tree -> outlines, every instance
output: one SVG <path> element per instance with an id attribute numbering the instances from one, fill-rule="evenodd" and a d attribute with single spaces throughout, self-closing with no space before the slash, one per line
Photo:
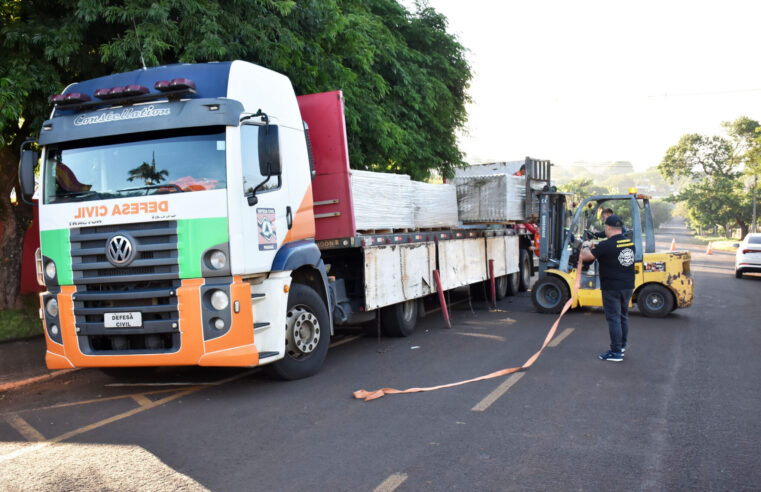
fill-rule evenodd
<path id="1" fill-rule="evenodd" d="M 558 191 L 571 194 L 571 201 L 574 207 L 580 204 L 584 199 L 594 195 L 603 195 L 609 193 L 609 189 L 602 186 L 595 185 L 594 180 L 590 178 L 578 178 L 558 187 Z"/>
<path id="2" fill-rule="evenodd" d="M 153 65 L 239 59 L 251 61 L 288 75 L 298 94 L 344 89 L 350 154 L 353 167 L 407 173 L 417 180 L 427 177 L 432 169 L 449 176 L 462 161 L 455 134 L 466 122 L 467 89 L 471 76 L 464 49 L 447 30 L 447 19 L 422 1 L 412 14 L 394 0 L 174 0 L 139 0 L 107 2 L 103 0 L 10 0 L 0 3 L 0 37 L 4 56 L 0 60 L 0 151 L 0 220 L 4 229 L 0 245 L 0 308 L 17 304 L 21 245 L 31 212 L 28 206 L 10 207 L 7 198 L 16 181 L 20 142 L 35 134 L 50 111 L 48 96 L 61 91 L 71 82 Z"/>
<path id="3" fill-rule="evenodd" d="M 742 116 L 732 122 L 724 122 L 723 125 L 734 142 L 735 146 L 733 154 L 737 163 L 743 166 L 743 174 L 750 178 L 750 184 L 752 196 L 752 213 L 751 226 L 754 233 L 757 229 L 757 208 L 758 178 L 761 173 L 761 126 L 758 121 L 749 118 Z"/>
<path id="4" fill-rule="evenodd" d="M 688 210 L 688 218 L 691 225 L 707 226 L 712 225 L 720 225 L 729 235 L 729 227 L 734 225 L 740 228 L 743 234 L 747 233 L 750 213 L 749 202 L 739 179 L 737 148 L 728 139 L 718 136 L 707 136 L 696 134 L 688 134 L 681 137 L 678 144 L 669 148 L 658 168 L 666 180 L 671 183 L 681 177 L 689 180 L 671 200 L 685 202 Z"/>

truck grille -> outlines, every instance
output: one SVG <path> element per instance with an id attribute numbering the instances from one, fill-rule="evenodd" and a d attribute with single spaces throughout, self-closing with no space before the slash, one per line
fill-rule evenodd
<path id="1" fill-rule="evenodd" d="M 180 345 L 179 316 L 176 291 L 180 284 L 177 245 L 177 223 L 167 222 L 87 227 L 70 232 L 72 267 L 77 291 L 74 297 L 74 314 L 82 351 L 87 354 L 144 353 L 164 353 L 177 351 Z M 127 233 L 135 239 L 136 256 L 128 267 L 115 267 L 106 258 L 106 242 L 115 233 Z M 104 323 L 104 313 L 142 312 L 142 327 L 128 328 L 105 328 Z"/>

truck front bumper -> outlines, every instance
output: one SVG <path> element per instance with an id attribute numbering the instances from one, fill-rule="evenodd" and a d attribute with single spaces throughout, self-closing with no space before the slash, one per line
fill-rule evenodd
<path id="1" fill-rule="evenodd" d="M 213 284 L 229 293 L 229 304 L 226 309 L 218 312 L 220 318 L 227 319 L 224 330 L 214 330 L 210 325 L 208 294 L 212 286 L 208 284 L 212 279 L 184 279 L 176 290 L 178 318 L 176 333 L 172 334 L 177 342 L 172 347 L 153 350 L 148 348 L 115 350 L 93 350 L 85 329 L 76 322 L 83 317 L 75 315 L 76 286 L 62 286 L 55 296 L 58 302 L 58 316 L 53 320 L 43 308 L 47 346 L 46 361 L 48 369 L 63 369 L 77 367 L 176 366 L 182 365 L 251 367 L 259 364 L 259 353 L 254 343 L 254 323 L 251 298 L 251 285 L 237 276 L 223 284 Z M 126 333 L 130 336 L 140 336 L 142 328 L 117 329 L 115 333 Z M 51 293 L 42 293 L 41 300 L 50 299 Z M 57 333 L 50 330 L 54 322 L 59 325 Z"/>

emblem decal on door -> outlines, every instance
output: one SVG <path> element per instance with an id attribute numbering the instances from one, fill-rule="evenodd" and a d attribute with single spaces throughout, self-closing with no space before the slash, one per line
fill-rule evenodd
<path id="1" fill-rule="evenodd" d="M 257 216 L 258 236 L 259 250 L 275 250 L 277 247 L 277 239 L 275 221 L 275 209 L 271 208 L 257 208 Z"/>

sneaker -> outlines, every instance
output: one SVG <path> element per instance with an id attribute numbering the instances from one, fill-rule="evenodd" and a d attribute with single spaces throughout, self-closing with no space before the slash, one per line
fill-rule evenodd
<path id="1" fill-rule="evenodd" d="M 626 350 L 626 346 L 624 345 L 621 349 L 621 353 L 624 354 L 625 354 Z"/>
<path id="2" fill-rule="evenodd" d="M 610 361 L 615 362 L 619 362 L 623 360 L 623 354 L 620 352 L 607 351 L 607 352 L 600 354 L 599 358 L 602 360 Z"/>

